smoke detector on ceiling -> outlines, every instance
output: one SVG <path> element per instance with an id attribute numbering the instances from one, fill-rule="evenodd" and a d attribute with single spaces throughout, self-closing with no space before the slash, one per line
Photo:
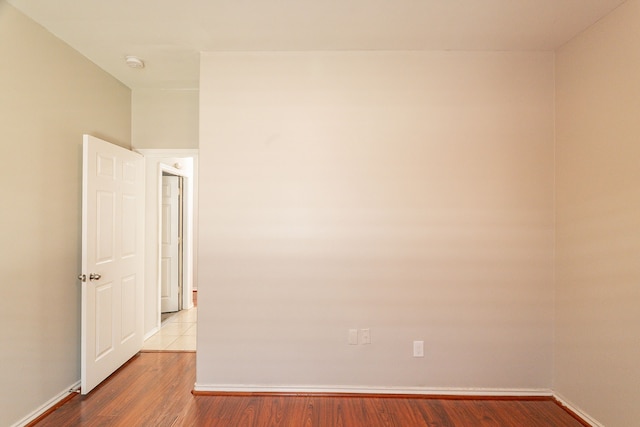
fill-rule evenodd
<path id="1" fill-rule="evenodd" d="M 126 56 L 125 59 L 126 64 L 131 68 L 140 69 L 144 68 L 145 66 L 144 62 L 139 58 L 135 56 Z"/>

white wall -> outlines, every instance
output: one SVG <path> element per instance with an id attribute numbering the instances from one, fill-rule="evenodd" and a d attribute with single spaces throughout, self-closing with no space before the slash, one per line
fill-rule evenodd
<path id="1" fill-rule="evenodd" d="M 631 0 L 557 52 L 557 280 L 555 388 L 560 395 L 608 427 L 637 425 L 640 418 L 640 192 L 640 119 L 640 1 Z"/>
<path id="2" fill-rule="evenodd" d="M 0 142 L 5 160 L 2 166 L 0 224 L 3 232 L 0 241 L 0 269 L 2 273 L 0 307 L 0 425 L 9 426 L 23 419 L 80 380 L 79 342 L 80 330 L 80 283 L 75 279 L 80 272 L 81 168 L 82 133 L 88 133 L 126 147 L 130 145 L 130 90 L 5 2 L 0 0 L 0 55 L 3 59 L 0 68 Z"/>
<path id="3" fill-rule="evenodd" d="M 238 53 L 204 54 L 201 60 L 200 128 L 200 207 L 199 308 L 197 386 L 198 390 L 280 386 L 332 388 L 349 387 L 377 389 L 392 387 L 417 390 L 486 388 L 533 391 L 552 387 L 553 306 L 554 58 L 551 53 L 327 53 Z M 371 328 L 372 345 L 347 346 L 347 328 Z M 425 339 L 425 358 L 411 358 L 412 340 Z"/>
<path id="4" fill-rule="evenodd" d="M 135 89 L 132 93 L 132 146 L 137 149 L 194 149 L 198 148 L 199 129 L 198 124 L 199 94 L 197 90 L 145 89 Z"/>

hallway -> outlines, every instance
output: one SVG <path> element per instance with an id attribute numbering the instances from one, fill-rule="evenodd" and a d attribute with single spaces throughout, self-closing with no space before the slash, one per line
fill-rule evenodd
<path id="1" fill-rule="evenodd" d="M 143 344 L 142 351 L 196 351 L 197 309 L 195 305 L 193 308 L 179 311 L 172 315 L 162 322 L 161 329 L 155 334 L 147 339 Z"/>

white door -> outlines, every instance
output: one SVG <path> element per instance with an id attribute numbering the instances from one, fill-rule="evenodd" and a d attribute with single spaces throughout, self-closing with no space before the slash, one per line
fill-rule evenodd
<path id="1" fill-rule="evenodd" d="M 143 278 L 144 264 L 144 165 L 143 156 L 88 135 L 84 135 L 83 146 L 82 256 L 81 379 L 82 394 L 86 394 L 142 349 L 143 336 L 144 284 Z"/>
<path id="2" fill-rule="evenodd" d="M 161 313 L 174 312 L 179 310 L 179 241 L 180 236 L 179 227 L 179 177 L 172 175 L 163 175 L 162 182 L 161 238 Z"/>

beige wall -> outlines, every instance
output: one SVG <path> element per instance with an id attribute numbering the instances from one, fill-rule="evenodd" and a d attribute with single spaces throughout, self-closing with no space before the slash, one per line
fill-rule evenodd
<path id="1" fill-rule="evenodd" d="M 634 0 L 628 2 L 557 52 L 557 280 L 555 388 L 558 393 L 604 425 L 612 427 L 637 425 L 640 416 L 640 203 L 640 1 Z"/>
<path id="2" fill-rule="evenodd" d="M 199 95 L 198 90 L 136 89 L 132 91 L 132 146 L 137 149 L 193 149 L 198 148 L 198 141 L 199 127 L 198 123 Z"/>
<path id="3" fill-rule="evenodd" d="M 2 340 L 0 355 L 0 426 L 12 425 L 79 381 L 80 285 L 76 278 L 80 267 L 81 161 L 82 133 L 89 133 L 126 147 L 130 145 L 130 90 L 3 1 L 0 1 L 0 113 L 0 142 L 4 159 L 2 167 L 2 191 L 0 262 L 2 296 L 0 300 L 0 336 Z"/>
<path id="4" fill-rule="evenodd" d="M 549 389 L 552 383 L 553 305 L 553 53 L 362 53 L 326 53 L 204 54 L 201 61 L 199 318 L 197 385 L 199 389 L 257 386 L 397 388 L 423 390 L 442 388 Z M 371 328 L 372 345 L 347 346 L 348 328 Z M 413 340 L 425 340 L 425 358 L 411 358 Z"/>

